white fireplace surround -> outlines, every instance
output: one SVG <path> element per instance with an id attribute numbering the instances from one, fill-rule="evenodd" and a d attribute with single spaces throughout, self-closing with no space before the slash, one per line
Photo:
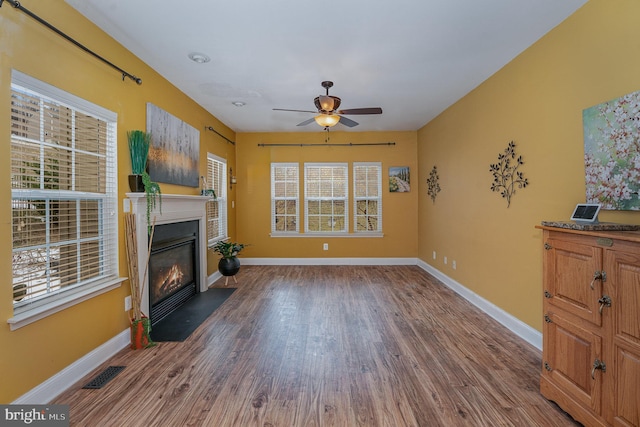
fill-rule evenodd
<path id="1" fill-rule="evenodd" d="M 163 194 L 161 212 L 158 204 L 151 214 L 151 223 L 155 219 L 155 225 L 168 224 L 194 220 L 198 220 L 199 238 L 199 292 L 208 291 L 207 280 L 207 265 L 206 202 L 212 199 L 208 197 L 187 195 Z M 149 295 L 148 272 L 145 279 L 145 270 L 148 260 L 148 242 L 146 212 L 146 193 L 125 193 L 130 204 L 130 211 L 135 215 L 137 248 L 140 284 L 142 291 L 141 309 L 145 316 L 149 316 Z"/>

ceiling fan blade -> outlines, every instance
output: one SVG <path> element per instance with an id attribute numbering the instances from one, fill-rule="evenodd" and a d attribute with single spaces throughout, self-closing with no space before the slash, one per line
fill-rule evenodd
<path id="1" fill-rule="evenodd" d="M 339 122 L 340 123 L 346 126 L 351 127 L 358 126 L 356 125 L 360 124 L 348 118 L 341 116 Z"/>
<path id="2" fill-rule="evenodd" d="M 361 108 L 342 110 L 336 112 L 339 114 L 354 115 L 377 114 L 382 114 L 382 109 L 379 107 L 372 107 L 368 108 Z"/>
<path id="3" fill-rule="evenodd" d="M 296 125 L 299 126 L 304 126 L 309 124 L 315 121 L 315 118 L 313 117 L 311 118 L 306 120 Z"/>
<path id="4" fill-rule="evenodd" d="M 317 114 L 318 112 L 319 111 L 303 110 L 291 109 L 287 109 L 273 108 L 274 111 L 280 111 L 297 112 L 301 112 Z"/>

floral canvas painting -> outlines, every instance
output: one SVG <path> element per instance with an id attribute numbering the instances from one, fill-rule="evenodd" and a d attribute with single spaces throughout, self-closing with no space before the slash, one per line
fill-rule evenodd
<path id="1" fill-rule="evenodd" d="M 583 110 L 584 143 L 585 150 L 586 202 L 602 204 L 602 209 L 617 210 L 640 210 L 639 192 L 640 188 L 640 90 L 605 103 Z"/>

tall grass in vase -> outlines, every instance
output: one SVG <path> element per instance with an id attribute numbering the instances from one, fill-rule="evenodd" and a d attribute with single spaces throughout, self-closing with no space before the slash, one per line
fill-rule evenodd
<path id="1" fill-rule="evenodd" d="M 132 171 L 132 175 L 137 182 L 139 178 L 146 194 L 146 216 L 148 228 L 148 234 L 151 234 L 151 211 L 158 205 L 161 212 L 161 190 L 159 184 L 152 181 L 147 171 L 147 166 L 151 140 L 151 134 L 140 130 L 127 131 L 127 136 L 131 162 Z M 130 186 L 132 191 L 140 185 L 132 185 L 130 176 Z"/>
<path id="2" fill-rule="evenodd" d="M 145 174 L 150 146 L 150 140 L 151 136 L 149 133 L 139 130 L 127 131 L 128 144 L 131 162 L 132 174 L 135 175 L 141 175 Z"/>

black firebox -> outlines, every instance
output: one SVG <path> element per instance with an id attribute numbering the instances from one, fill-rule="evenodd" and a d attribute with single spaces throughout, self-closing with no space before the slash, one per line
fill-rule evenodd
<path id="1" fill-rule="evenodd" d="M 198 220 L 156 225 L 153 235 L 148 269 L 149 273 L 149 296 L 150 320 L 152 325 L 158 322 L 177 309 L 188 300 L 199 292 L 199 228 Z"/>

